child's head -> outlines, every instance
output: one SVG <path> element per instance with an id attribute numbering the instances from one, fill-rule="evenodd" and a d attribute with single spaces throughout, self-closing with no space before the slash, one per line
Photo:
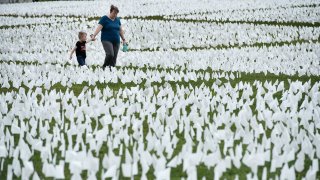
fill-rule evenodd
<path id="1" fill-rule="evenodd" d="M 86 41 L 87 39 L 87 33 L 82 31 L 80 31 L 78 35 L 80 41 Z"/>

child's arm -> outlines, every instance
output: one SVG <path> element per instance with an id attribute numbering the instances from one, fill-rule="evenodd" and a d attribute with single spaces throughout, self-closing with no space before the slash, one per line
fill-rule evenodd
<path id="1" fill-rule="evenodd" d="M 94 40 L 91 39 L 88 39 L 86 42 L 86 44 Z"/>
<path id="2" fill-rule="evenodd" d="M 75 47 L 71 50 L 70 59 L 71 61 L 72 57 L 72 56 L 74 52 L 76 49 L 76 47 Z"/>

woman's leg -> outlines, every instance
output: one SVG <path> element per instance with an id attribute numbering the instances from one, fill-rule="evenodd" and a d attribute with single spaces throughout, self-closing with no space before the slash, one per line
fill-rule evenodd
<path id="1" fill-rule="evenodd" d="M 114 55 L 113 44 L 111 42 L 107 41 L 102 41 L 102 44 L 105 51 L 106 56 L 104 61 L 103 68 L 103 70 L 106 66 L 110 66 L 114 63 L 112 63 Z"/>
<path id="2" fill-rule="evenodd" d="M 112 62 L 113 62 L 112 66 L 116 66 L 117 55 L 119 50 L 120 44 L 118 43 L 113 43 L 113 48 L 114 54 Z"/>

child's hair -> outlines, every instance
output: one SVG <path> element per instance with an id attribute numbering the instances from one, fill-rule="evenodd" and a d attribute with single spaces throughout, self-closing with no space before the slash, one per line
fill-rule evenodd
<path id="1" fill-rule="evenodd" d="M 80 40 L 82 36 L 88 34 L 86 32 L 80 31 L 78 35 L 78 36 Z"/>

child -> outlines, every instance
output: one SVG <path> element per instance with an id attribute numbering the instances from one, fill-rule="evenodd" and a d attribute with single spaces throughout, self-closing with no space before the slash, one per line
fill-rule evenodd
<path id="1" fill-rule="evenodd" d="M 73 54 L 75 50 L 76 52 L 77 60 L 80 66 L 86 65 L 85 61 L 86 55 L 86 43 L 91 42 L 89 41 L 93 41 L 97 40 L 94 38 L 90 38 L 92 39 L 87 40 L 87 33 L 81 31 L 78 35 L 79 39 L 79 40 L 76 44 L 76 45 L 72 50 L 70 55 L 70 59 L 71 61 L 72 57 Z"/>

